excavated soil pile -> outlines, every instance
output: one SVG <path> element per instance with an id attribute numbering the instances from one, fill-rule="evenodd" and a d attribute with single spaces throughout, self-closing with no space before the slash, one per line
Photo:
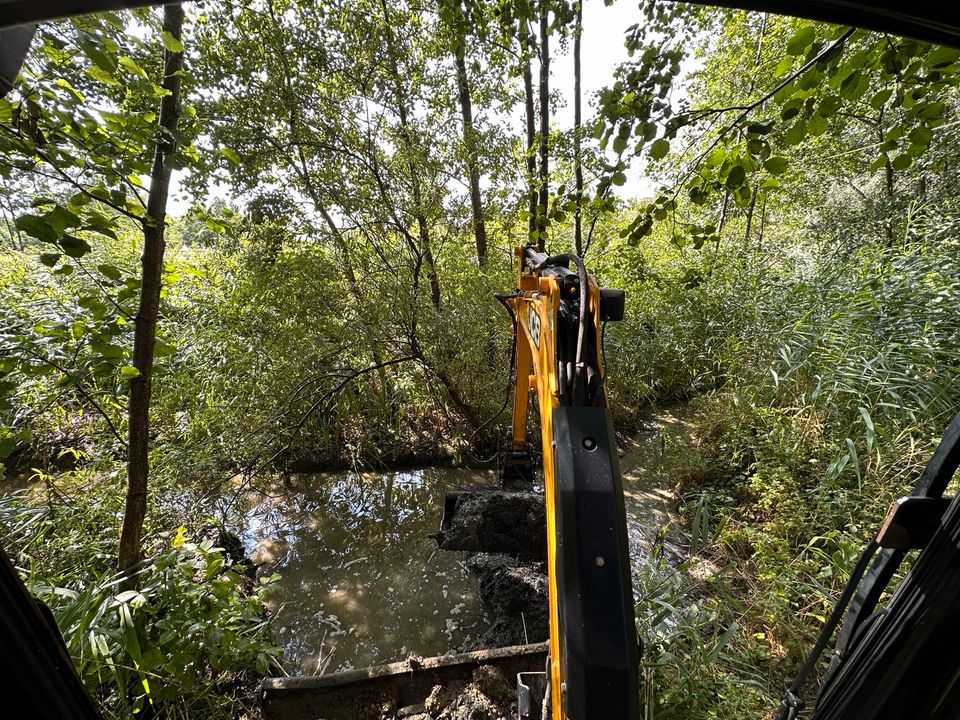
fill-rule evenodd
<path id="1" fill-rule="evenodd" d="M 447 686 L 435 685 L 422 704 L 408 706 L 397 709 L 395 714 L 382 714 L 381 718 L 394 718 L 408 720 L 509 720 L 516 716 L 516 690 L 499 669 L 488 664 L 475 669 L 469 683 L 452 683 Z"/>

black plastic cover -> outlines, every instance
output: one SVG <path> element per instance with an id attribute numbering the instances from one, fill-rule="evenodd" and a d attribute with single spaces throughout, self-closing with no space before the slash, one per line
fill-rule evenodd
<path id="1" fill-rule="evenodd" d="M 611 288 L 602 288 L 600 291 L 600 317 L 601 321 L 619 321 L 624 318 L 625 310 L 625 291 L 621 289 Z"/>

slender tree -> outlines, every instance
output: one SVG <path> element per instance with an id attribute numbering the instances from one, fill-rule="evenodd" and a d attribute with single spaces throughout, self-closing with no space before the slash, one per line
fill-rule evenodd
<path id="1" fill-rule="evenodd" d="M 538 199 L 536 175 L 536 124 L 535 103 L 531 63 L 531 56 L 534 50 L 529 27 L 527 22 L 523 21 L 520 26 L 521 42 L 521 57 L 524 88 L 526 131 L 526 151 L 525 155 L 529 198 L 528 203 L 528 229 L 531 238 L 538 229 L 537 213 L 538 207 Z"/>
<path id="2" fill-rule="evenodd" d="M 470 83 L 465 61 L 466 47 L 466 34 L 458 34 L 455 44 L 456 73 L 459 101 L 462 119 L 464 144 L 470 193 L 473 225 L 478 265 L 481 269 L 485 267 L 487 256 L 487 244 L 486 229 L 480 184 L 480 176 L 476 135 L 474 124 Z"/>
<path id="3" fill-rule="evenodd" d="M 401 54 L 406 48 L 398 47 L 389 7 L 386 0 L 381 0 L 380 4 L 383 12 L 384 30 L 392 72 L 392 91 L 399 124 L 399 134 L 402 141 L 409 175 L 414 217 L 417 223 L 420 246 L 419 251 L 422 256 L 426 266 L 432 306 L 439 311 L 441 303 L 441 289 L 434 256 L 432 251 L 429 225 L 424 208 L 424 200 L 419 169 L 414 159 L 415 150 L 410 123 L 410 115 L 409 102 L 403 82 L 399 60 Z"/>
<path id="4" fill-rule="evenodd" d="M 539 4 L 540 60 L 539 93 L 540 116 L 538 198 L 538 249 L 543 250 L 545 246 L 549 192 L 549 141 L 550 119 L 549 96 L 550 53 L 549 44 L 549 5 L 547 0 L 541 0 Z"/>
<path id="5" fill-rule="evenodd" d="M 583 176 L 581 139 L 582 117 L 581 53 L 582 17 L 582 6 L 583 0 L 576 0 L 573 55 L 574 65 L 574 132 L 573 136 L 574 146 L 575 195 L 576 204 L 574 214 L 574 228 L 575 250 L 577 255 L 583 255 L 582 222 Z"/>
<path id="6" fill-rule="evenodd" d="M 171 4 L 164 7 L 163 29 L 165 45 L 162 87 L 166 92 L 160 103 L 158 136 L 155 144 L 146 211 L 142 221 L 144 243 L 139 306 L 135 321 L 133 364 L 139 374 L 131 380 L 128 414 L 128 485 L 118 553 L 118 567 L 121 572 L 130 572 L 139 561 L 142 529 L 145 520 L 149 469 L 150 406 L 152 390 L 152 376 L 165 248 L 165 228 L 168 194 L 176 147 L 175 134 L 179 117 L 181 81 L 184 62 L 181 41 L 184 13 L 181 4 Z"/>

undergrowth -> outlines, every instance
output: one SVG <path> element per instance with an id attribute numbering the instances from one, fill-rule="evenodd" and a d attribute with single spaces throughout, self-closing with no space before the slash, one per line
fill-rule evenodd
<path id="1" fill-rule="evenodd" d="M 727 338 L 722 352 L 712 354 L 716 373 L 704 392 L 692 401 L 686 429 L 666 440 L 666 473 L 681 499 L 688 534 L 698 537 L 682 566 L 672 571 L 654 567 L 643 586 L 650 587 L 638 609 L 638 625 L 649 639 L 644 679 L 649 690 L 647 717 L 771 717 L 783 689 L 805 658 L 832 608 L 862 547 L 877 529 L 892 500 L 909 492 L 960 402 L 960 318 L 954 310 L 960 287 L 960 265 L 951 249 L 908 244 L 894 249 L 872 248 L 825 262 L 812 273 L 781 283 L 776 292 L 739 298 L 756 306 L 751 314 L 768 318 L 765 334 Z M 673 312 L 699 312 L 705 306 L 676 305 Z M 704 353 L 691 352 L 692 364 L 701 363 Z M 712 570 L 702 577 L 705 561 Z"/>
<path id="2" fill-rule="evenodd" d="M 154 717 L 232 718 L 258 715 L 256 692 L 261 677 L 273 667 L 281 650 L 274 644 L 264 607 L 274 590 L 277 576 L 252 578 L 244 564 L 236 564 L 211 538 L 195 539 L 184 525 L 172 532 L 154 532 L 150 539 L 148 556 L 137 571 L 137 590 L 121 590 L 121 578 L 114 572 L 115 518 L 121 493 L 110 479 L 95 479 L 80 471 L 56 478 L 41 477 L 30 492 L 20 490 L 0 496 L 0 541 L 12 556 L 30 592 L 50 608 L 83 683 L 105 718 Z"/>

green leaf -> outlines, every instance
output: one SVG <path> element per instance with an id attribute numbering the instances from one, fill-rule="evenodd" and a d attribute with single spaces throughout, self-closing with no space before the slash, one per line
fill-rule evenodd
<path id="1" fill-rule="evenodd" d="M 855 445 L 852 439 L 846 437 L 845 441 L 848 449 L 848 455 L 853 465 L 857 477 L 858 483 L 862 481 L 861 473 L 859 465 L 859 460 Z"/>
<path id="2" fill-rule="evenodd" d="M 611 181 L 612 185 L 620 186 L 624 185 L 626 181 L 626 177 L 624 173 L 620 172 L 613 174 Z"/>
<path id="3" fill-rule="evenodd" d="M 794 34 L 788 41 L 786 49 L 789 54 L 794 56 L 803 54 L 806 50 L 813 42 L 815 38 L 815 31 L 812 25 L 805 25 L 798 30 Z"/>
<path id="4" fill-rule="evenodd" d="M 94 79 L 106 85 L 118 85 L 119 83 L 112 73 L 96 66 L 93 66 L 86 69 L 87 74 Z"/>
<path id="5" fill-rule="evenodd" d="M 43 216 L 44 221 L 59 233 L 63 233 L 68 229 L 77 228 L 81 223 L 80 218 L 69 210 L 62 206 L 58 205 Z"/>
<path id="6" fill-rule="evenodd" d="M 774 71 L 774 76 L 778 77 L 786 74 L 794 66 L 794 61 L 789 57 L 784 57 L 778 63 Z"/>
<path id="7" fill-rule="evenodd" d="M 132 74 L 136 75 L 146 80 L 148 77 L 146 71 L 129 56 L 124 56 L 119 59 L 119 64 Z"/>
<path id="8" fill-rule="evenodd" d="M 748 133 L 765 135 L 763 134 L 769 134 L 774 128 L 774 122 L 769 120 L 748 125 L 746 129 Z"/>
<path id="9" fill-rule="evenodd" d="M 717 148 L 709 154 L 704 163 L 705 167 L 710 168 L 720 166 L 727 157 L 727 150 L 723 148 Z"/>
<path id="10" fill-rule="evenodd" d="M 762 159 L 770 156 L 771 148 L 769 144 L 766 140 L 758 138 L 752 138 L 747 142 L 748 151 L 752 156 L 756 156 Z"/>
<path id="11" fill-rule="evenodd" d="M 45 242 L 56 242 L 59 236 L 56 230 L 48 224 L 44 218 L 36 215 L 25 215 L 16 218 L 15 223 L 16 228 L 29 236 Z"/>
<path id="12" fill-rule="evenodd" d="M 824 78 L 823 74 L 814 69 L 811 69 L 804 73 L 798 80 L 799 87 L 803 90 L 808 91 L 813 89 L 821 85 Z"/>
<path id="13" fill-rule="evenodd" d="M 122 275 L 121 271 L 115 266 L 107 264 L 100 264 L 98 267 L 98 271 L 106 277 L 115 281 L 120 279 Z"/>
<path id="14" fill-rule="evenodd" d="M 176 350 L 174 346 L 159 338 L 157 338 L 155 342 L 154 355 L 157 357 L 167 357 L 174 354 Z M 536 231 L 530 235 L 537 234 Z"/>
<path id="15" fill-rule="evenodd" d="M 79 45 L 83 53 L 93 62 L 95 67 L 108 74 L 113 73 L 117 67 L 117 62 L 114 56 L 110 53 L 104 51 L 99 43 L 94 41 L 90 36 L 85 36 L 79 41 Z"/>
<path id="16" fill-rule="evenodd" d="M 914 164 L 914 156 L 906 152 L 899 155 L 892 161 L 892 165 L 895 170 L 901 171 L 909 169 Z"/>
<path id="17" fill-rule="evenodd" d="M 883 107 L 893 94 L 893 89 L 888 88 L 875 93 L 870 99 L 869 103 L 874 110 L 879 110 Z"/>
<path id="18" fill-rule="evenodd" d="M 934 46 L 927 55 L 926 64 L 931 67 L 937 68 L 947 66 L 957 61 L 960 57 L 960 50 L 953 48 L 942 46 Z"/>
<path id="19" fill-rule="evenodd" d="M 8 428 L 0 427 L 0 460 L 4 460 L 8 457 L 15 451 L 19 444 L 17 436 Z"/>
<path id="20" fill-rule="evenodd" d="M 86 215 L 84 229 L 96 232 L 114 239 L 118 239 L 115 230 L 117 224 L 116 219 L 109 217 L 97 212 L 91 212 Z"/>
<path id="21" fill-rule="evenodd" d="M 184 51 L 184 47 L 183 43 L 172 35 L 169 31 L 163 30 L 161 33 L 162 42 L 166 50 L 172 53 L 181 53 Z"/>
<path id="22" fill-rule="evenodd" d="M 68 91 L 71 95 L 74 101 L 78 103 L 84 103 L 86 98 L 64 78 L 59 78 L 55 81 L 55 85 Z"/>
<path id="23" fill-rule="evenodd" d="M 807 126 L 805 122 L 801 120 L 789 128 L 784 135 L 784 142 L 789 145 L 797 145 L 801 143 L 806 139 L 807 133 Z"/>
<path id="24" fill-rule="evenodd" d="M 111 343 L 100 341 L 91 341 L 91 348 L 108 360 L 118 359 L 123 356 L 124 352 L 123 348 L 121 346 Z"/>
<path id="25" fill-rule="evenodd" d="M 74 258 L 78 258 L 82 257 L 91 251 L 91 246 L 84 240 L 70 235 L 66 235 L 59 240 L 59 244 L 67 255 Z"/>
<path id="26" fill-rule="evenodd" d="M 220 152 L 230 163 L 236 166 L 240 164 L 240 156 L 236 152 L 229 148 L 222 148 Z M 625 147 L 625 141 L 624 144 Z"/>
<path id="27" fill-rule="evenodd" d="M 743 165 L 738 164 L 730 168 L 725 180 L 725 184 L 728 189 L 734 190 L 739 187 L 743 186 L 746 178 L 746 170 Z"/>
<path id="28" fill-rule="evenodd" d="M 853 70 L 842 82 L 839 89 L 840 96 L 848 100 L 857 100 L 864 94 L 869 87 L 869 81 L 867 77 L 858 70 Z"/>
<path id="29" fill-rule="evenodd" d="M 807 131 L 809 135 L 816 137 L 823 135 L 827 131 L 829 126 L 827 120 L 823 117 L 817 115 L 810 118 L 807 124 Z"/>
<path id="30" fill-rule="evenodd" d="M 132 378 L 139 377 L 141 373 L 136 367 L 129 365 L 125 365 L 120 368 L 120 374 L 124 377 L 128 378 Z"/>
<path id="31" fill-rule="evenodd" d="M 827 118 L 832 117 L 837 113 L 842 106 L 842 102 L 841 99 L 833 95 L 827 95 L 821 100 L 819 105 L 817 108 L 817 113 L 819 116 Z"/>
<path id="32" fill-rule="evenodd" d="M 55 266 L 62 256 L 58 253 L 45 253 L 40 255 L 40 262 L 44 265 L 51 268 Z"/>
<path id="33" fill-rule="evenodd" d="M 858 408 L 866 428 L 867 449 L 868 453 L 872 448 L 876 439 L 876 432 L 874 424 L 870 414 L 867 408 L 861 406 Z"/>
<path id="34" fill-rule="evenodd" d="M 781 113 L 781 120 L 787 121 L 797 116 L 800 112 L 800 104 L 791 105 L 785 106 Z"/>
<path id="35" fill-rule="evenodd" d="M 786 170 L 788 166 L 788 161 L 785 157 L 775 156 L 767 159 L 762 166 L 772 175 L 778 176 L 783 174 Z"/>
<path id="36" fill-rule="evenodd" d="M 664 158 L 668 153 L 670 149 L 670 144 L 668 140 L 661 138 L 653 143 L 650 148 L 649 154 L 652 160 L 659 160 Z"/>

